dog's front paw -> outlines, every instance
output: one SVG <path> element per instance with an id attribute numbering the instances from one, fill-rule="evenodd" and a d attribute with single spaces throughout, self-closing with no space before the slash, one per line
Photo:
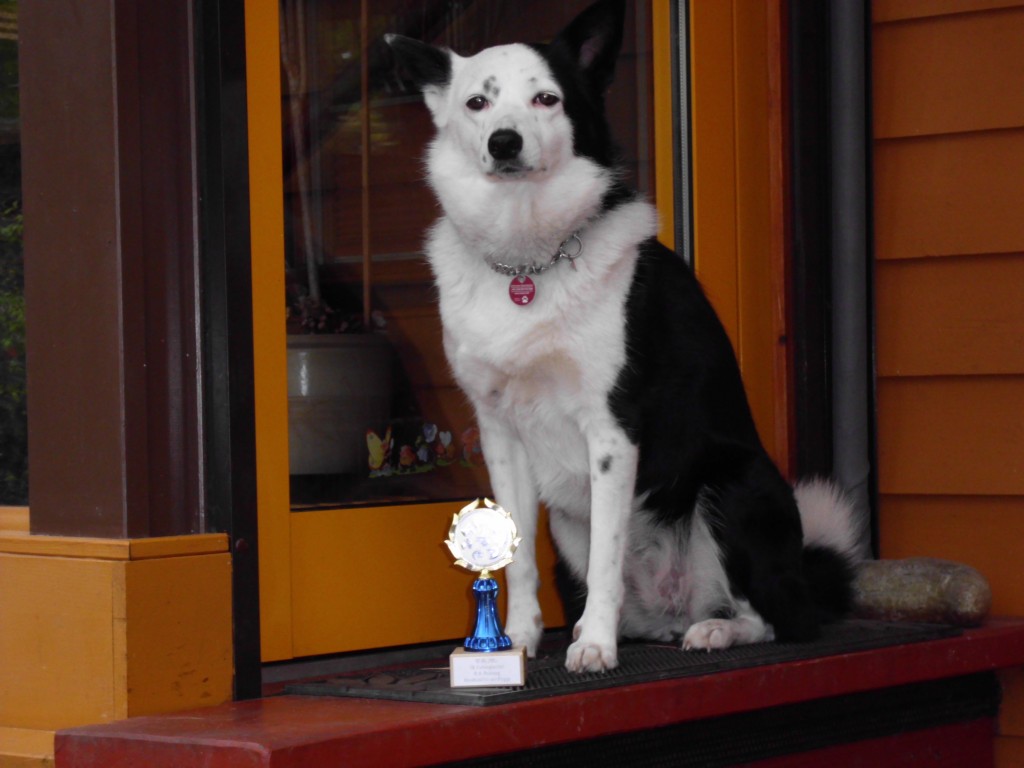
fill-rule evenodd
<path id="1" fill-rule="evenodd" d="M 725 649 L 734 644 L 734 631 L 732 621 L 725 619 L 709 619 L 693 624 L 685 633 L 683 641 L 683 650 L 702 650 Z"/>
<path id="2" fill-rule="evenodd" d="M 505 630 L 513 645 L 517 647 L 521 646 L 526 648 L 528 656 L 532 658 L 536 656 L 537 649 L 543 632 L 543 621 L 541 615 L 538 613 L 533 616 L 524 620 L 517 617 L 510 617 Z"/>
<path id="3" fill-rule="evenodd" d="M 617 652 L 617 646 L 615 642 L 607 643 L 600 643 L 580 639 L 570 645 L 567 651 L 566 664 L 566 669 L 571 672 L 579 673 L 588 672 L 604 672 L 618 667 Z"/>

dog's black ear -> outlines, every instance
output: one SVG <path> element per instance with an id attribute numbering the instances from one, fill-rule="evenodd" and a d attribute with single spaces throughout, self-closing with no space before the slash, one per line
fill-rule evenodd
<path id="1" fill-rule="evenodd" d="M 625 0 L 599 0 L 579 14 L 550 44 L 563 50 L 582 70 L 595 88 L 601 93 L 611 85 L 622 40 L 625 15 Z"/>
<path id="2" fill-rule="evenodd" d="M 452 71 L 451 56 L 449 51 L 397 34 L 388 34 L 383 37 L 394 53 L 397 61 L 417 87 L 424 89 L 431 87 L 444 88 L 450 83 Z"/>

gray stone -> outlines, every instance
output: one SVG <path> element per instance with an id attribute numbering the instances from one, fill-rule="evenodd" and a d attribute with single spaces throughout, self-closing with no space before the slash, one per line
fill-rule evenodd
<path id="1" fill-rule="evenodd" d="M 857 617 L 881 620 L 927 622 L 966 627 L 979 625 L 988 614 L 992 602 L 991 588 L 983 575 L 969 565 L 938 559 L 921 557 L 896 560 L 866 561 L 858 565 L 854 586 L 854 613 Z"/>

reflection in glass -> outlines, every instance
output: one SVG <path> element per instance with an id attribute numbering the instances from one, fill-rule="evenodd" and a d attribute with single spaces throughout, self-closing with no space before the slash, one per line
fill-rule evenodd
<path id="1" fill-rule="evenodd" d="M 487 495 L 488 481 L 471 409 L 449 375 L 441 344 L 441 330 L 428 268 L 420 249 L 425 232 L 439 213 L 423 175 L 422 155 L 434 129 L 417 89 L 397 79 L 382 34 L 392 31 L 446 47 L 465 56 L 489 45 L 520 41 L 541 42 L 566 24 L 590 0 L 505 0 L 281 0 L 282 111 L 289 358 L 289 401 L 292 504 L 294 509 L 466 498 Z M 610 114 L 629 182 L 650 193 L 650 34 L 647 4 L 638 2 L 629 16 Z"/>
<path id="2" fill-rule="evenodd" d="M 28 477 L 25 334 L 25 307 L 23 291 L 22 227 L 20 165 L 20 134 L 18 84 L 18 4 L 13 0 L 0 0 L 0 505 L 24 505 L 28 503 Z"/>

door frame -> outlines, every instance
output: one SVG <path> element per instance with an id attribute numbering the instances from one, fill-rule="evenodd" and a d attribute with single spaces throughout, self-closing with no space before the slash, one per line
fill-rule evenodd
<path id="1" fill-rule="evenodd" d="M 664 194 L 664 179 L 677 177 L 679 143 L 673 136 L 673 102 L 679 86 L 672 63 L 681 28 L 687 45 L 684 60 L 690 69 L 692 142 L 688 166 L 692 168 L 694 268 L 720 314 L 736 348 L 760 432 L 767 448 L 786 474 L 791 472 L 793 445 L 791 336 L 788 332 L 788 185 L 784 0 L 762 4 L 689 3 L 655 4 L 652 11 L 655 65 L 654 93 L 656 170 L 663 239 L 674 245 L 676 196 Z M 319 642 L 308 643 L 297 634 L 309 630 L 309 621 L 297 630 L 296 607 L 308 590 L 352 579 L 353 558 L 361 557 L 358 545 L 344 555 L 321 553 L 314 562 L 298 563 L 294 549 L 297 530 L 290 510 L 288 480 L 286 342 L 282 307 L 284 238 L 282 189 L 278 5 L 276 0 L 245 0 L 251 241 L 252 321 L 258 527 L 261 544 L 259 558 L 259 619 L 262 661 L 286 660 L 309 654 L 353 650 L 343 642 L 331 649 Z M 371 517 L 399 522 L 408 537 L 429 543 L 447 528 L 442 523 L 458 505 L 368 508 Z M 336 514 L 324 514 L 324 535 L 354 539 L 367 533 L 360 523 L 347 529 Z M 302 519 L 301 541 L 317 541 L 320 535 L 309 533 L 310 518 Z M 317 630 L 332 631 L 333 622 L 320 619 Z M 367 559 L 365 573 L 372 573 L 373 562 Z"/>

